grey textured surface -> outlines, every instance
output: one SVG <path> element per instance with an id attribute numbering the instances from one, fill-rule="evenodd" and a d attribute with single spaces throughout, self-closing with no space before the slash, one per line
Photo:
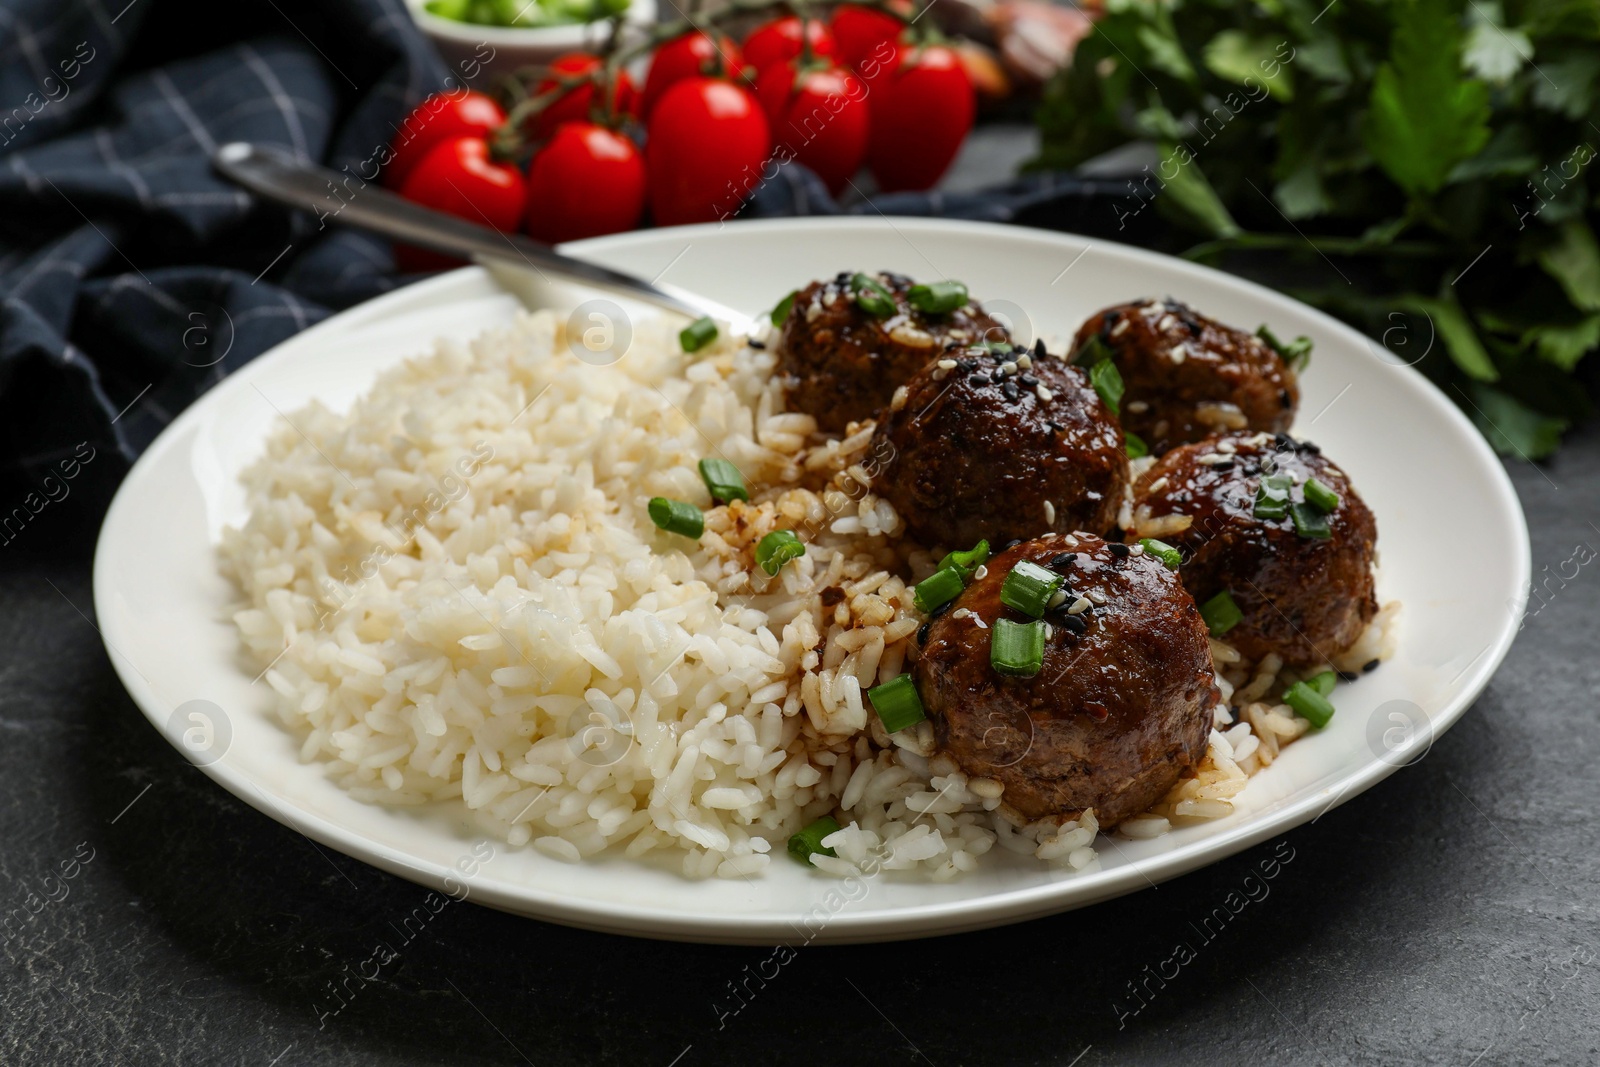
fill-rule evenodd
<path id="1" fill-rule="evenodd" d="M 1600 893 L 1595 821 L 1600 566 L 1562 564 L 1600 548 L 1600 432 L 1575 437 L 1551 466 L 1510 465 L 1532 528 L 1539 607 L 1485 695 L 1423 760 L 1313 824 L 1198 873 L 1089 910 L 986 933 L 891 945 L 773 951 L 654 943 L 583 933 L 454 903 L 399 932 L 427 896 L 423 889 L 322 850 L 214 786 L 157 735 L 120 688 L 91 622 L 88 544 L 94 531 L 70 519 L 27 529 L 0 557 L 0 1063 L 485 1064 L 972 1064 L 1325 1063 L 1550 1064 L 1600 1061 Z M 1231 892 L 1253 895 L 1227 923 L 1205 921 Z"/>

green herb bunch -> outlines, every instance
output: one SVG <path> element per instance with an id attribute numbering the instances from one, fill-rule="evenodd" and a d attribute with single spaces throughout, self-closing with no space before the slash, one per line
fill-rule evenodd
<path id="1" fill-rule="evenodd" d="M 1600 1 L 1573 0 L 1108 0 L 1106 14 L 1047 92 L 1039 114 L 1043 146 L 1034 168 L 1067 170 L 1109 149 L 1140 140 L 1158 146 L 1161 161 L 1132 182 L 1146 193 L 1113 208 L 1121 218 L 1149 209 L 1161 212 L 1187 235 L 1185 255 L 1283 279 L 1284 256 L 1308 260 L 1307 284 L 1290 292 L 1384 338 L 1406 363 L 1426 348 L 1419 365 L 1455 396 L 1500 451 L 1534 458 L 1549 455 L 1572 422 L 1589 414 L 1590 400 L 1573 375 L 1583 357 L 1600 346 L 1600 200 Z"/>

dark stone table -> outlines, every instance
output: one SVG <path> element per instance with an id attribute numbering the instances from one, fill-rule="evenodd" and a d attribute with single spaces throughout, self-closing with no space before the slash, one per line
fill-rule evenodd
<path id="1" fill-rule="evenodd" d="M 1574 566 L 1600 549 L 1600 431 L 1585 431 L 1548 466 L 1509 465 L 1532 527 L 1537 609 L 1486 694 L 1423 760 L 1308 826 L 1189 876 L 1091 909 L 989 932 L 891 945 L 803 949 L 777 966 L 769 949 L 679 945 L 588 934 L 467 905 L 450 905 L 376 972 L 369 960 L 427 891 L 310 843 L 209 782 L 150 727 L 118 683 L 94 628 L 89 568 L 95 529 L 93 495 L 48 511 L 0 551 L 0 1064 L 432 1064 L 821 1065 L 1349 1063 L 1524 1064 L 1600 1063 L 1600 839 L 1595 820 L 1600 750 L 1600 565 Z M 1250 889 L 1255 898 L 1224 927 L 1198 929 L 1225 897 Z M 7 511 L 26 489 L 2 486 Z M 1271 859 L 1275 878 L 1252 878 Z"/>

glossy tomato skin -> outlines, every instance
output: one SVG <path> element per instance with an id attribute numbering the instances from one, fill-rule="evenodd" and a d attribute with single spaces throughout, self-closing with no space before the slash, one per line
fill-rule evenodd
<path id="1" fill-rule="evenodd" d="M 459 136 L 437 143 L 409 174 L 398 192 L 407 200 L 507 233 L 518 230 L 526 204 L 526 182 L 516 166 L 493 160 L 488 143 L 480 136 Z M 397 245 L 397 258 L 403 270 L 436 270 L 455 265 L 457 261 L 433 252 Z"/>
<path id="2" fill-rule="evenodd" d="M 658 48 L 653 55 L 640 102 L 639 114 L 648 121 L 656 105 L 671 87 L 686 79 L 721 74 L 736 81 L 744 75 L 745 63 L 742 51 L 730 37 L 721 34 L 715 39 L 702 32 L 696 31 L 675 38 Z"/>
<path id="3" fill-rule="evenodd" d="M 856 75 L 840 67 L 810 69 L 797 77 L 793 61 L 769 68 L 757 81 L 757 95 L 770 124 L 775 160 L 793 159 L 815 171 L 835 196 L 841 193 L 864 161 L 868 146 L 870 123 L 866 87 Z"/>
<path id="4" fill-rule="evenodd" d="M 650 207 L 656 224 L 669 225 L 716 221 L 730 217 L 761 182 L 770 145 L 768 124 L 754 96 L 742 87 L 716 78 L 696 78 L 678 83 L 666 92 L 649 119 L 646 155 Z"/>
<path id="5" fill-rule="evenodd" d="M 411 172 L 434 146 L 450 138 L 474 135 L 484 138 L 506 122 L 506 114 L 497 102 L 484 94 L 469 91 L 434 94 L 425 99 L 407 116 L 391 146 L 392 157 L 385 168 L 384 179 L 389 187 L 399 189 Z"/>
<path id="6" fill-rule="evenodd" d="M 914 48 L 902 47 L 899 65 L 891 65 L 869 83 L 872 129 L 867 162 L 880 188 L 886 192 L 928 189 L 940 179 L 956 156 L 973 123 L 975 104 L 973 88 L 958 55 L 948 47 L 938 45 Z"/>
<path id="7" fill-rule="evenodd" d="M 822 21 L 815 19 L 804 20 L 792 15 L 772 20 L 755 29 L 745 40 L 743 47 L 745 61 L 756 70 L 758 76 L 773 67 L 800 56 L 804 39 L 809 39 L 813 57 L 826 58 L 835 55 L 835 42 L 828 28 Z"/>
<path id="8" fill-rule="evenodd" d="M 533 120 L 530 131 L 536 140 L 547 140 L 559 125 L 568 122 L 589 122 L 591 107 L 596 97 L 596 86 L 591 82 L 574 88 L 543 109 Z M 604 63 L 599 57 L 585 53 L 569 53 L 552 61 L 549 66 L 549 76 L 535 87 L 535 96 L 556 89 L 562 80 L 595 73 Z M 612 95 L 613 110 L 619 115 L 632 113 L 637 101 L 637 92 L 630 75 L 625 70 L 619 71 Z"/>
<path id="9" fill-rule="evenodd" d="M 533 159 L 527 182 L 526 233 L 550 244 L 634 229 L 643 214 L 646 185 L 644 160 L 631 139 L 595 123 L 575 122 L 562 125 Z"/>
<path id="10" fill-rule="evenodd" d="M 858 71 L 868 59 L 876 54 L 882 59 L 888 57 L 890 49 L 899 39 L 906 25 L 903 21 L 879 10 L 846 3 L 835 10 L 830 23 L 830 30 L 834 40 L 837 59 Z"/>

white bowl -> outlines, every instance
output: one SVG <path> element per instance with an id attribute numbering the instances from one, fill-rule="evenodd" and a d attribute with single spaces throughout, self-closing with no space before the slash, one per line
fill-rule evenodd
<path id="1" fill-rule="evenodd" d="M 603 45 L 610 28 L 606 20 L 585 24 L 535 28 L 509 28 L 461 22 L 433 15 L 424 9 L 424 0 L 407 0 L 407 7 L 416 23 L 435 45 L 453 73 L 469 86 L 480 88 L 488 86 L 496 75 L 511 73 L 522 67 L 546 64 L 564 54 L 575 51 L 592 51 Z M 637 35 L 645 27 L 655 24 L 657 13 L 656 0 L 632 0 L 624 16 L 624 33 Z"/>

